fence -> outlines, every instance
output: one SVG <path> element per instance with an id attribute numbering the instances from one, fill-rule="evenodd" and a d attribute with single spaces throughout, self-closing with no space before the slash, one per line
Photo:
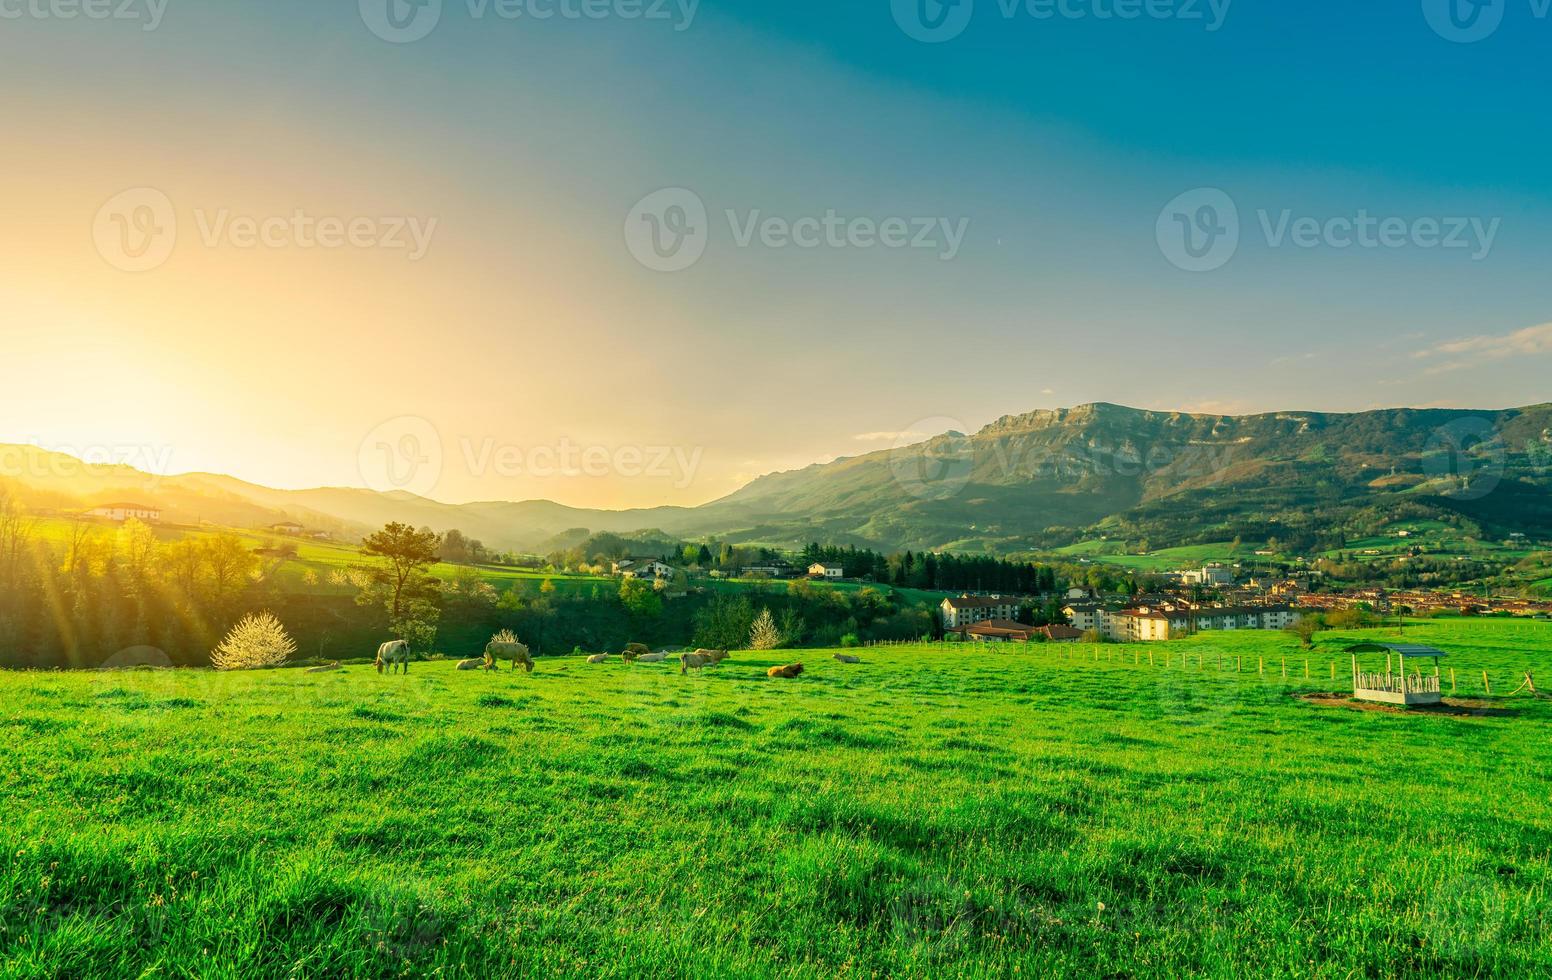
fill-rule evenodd
<path id="1" fill-rule="evenodd" d="M 978 642 L 922 639 L 871 641 L 864 645 L 869 648 L 905 648 L 942 652 L 970 649 L 995 651 L 1001 649 L 1048 652 L 1060 660 L 1072 662 L 1117 663 L 1173 669 L 1214 670 L 1239 674 L 1249 672 L 1264 678 L 1270 669 L 1285 679 L 1313 680 L 1318 672 L 1318 659 L 1295 658 L 1291 668 L 1288 657 L 1279 657 L 1273 666 L 1265 656 L 1258 656 L 1252 665 L 1244 655 L 1215 652 L 1210 658 L 1200 651 L 1173 650 L 1170 644 L 1102 644 L 1059 642 Z M 1492 696 L 1494 682 L 1488 670 L 1480 671 L 1481 687 L 1475 693 L 1458 684 L 1455 668 L 1448 669 L 1447 676 L 1390 674 L 1391 680 L 1386 682 L 1386 673 L 1354 673 L 1344 664 L 1342 677 L 1351 679 L 1365 689 L 1401 693 L 1404 684 L 1406 693 L 1444 693 L 1443 684 L 1447 678 L 1450 696 Z M 1548 696 L 1537 692 L 1531 670 L 1509 672 L 1509 683 L 1520 683 L 1510 694 L 1527 691 L 1542 698 Z M 1338 679 L 1337 659 L 1330 659 L 1324 677 L 1333 682 Z"/>

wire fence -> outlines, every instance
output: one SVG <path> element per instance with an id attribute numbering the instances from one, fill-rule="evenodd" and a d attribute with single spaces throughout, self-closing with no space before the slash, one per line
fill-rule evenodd
<path id="1" fill-rule="evenodd" d="M 1527 693 L 1545 698 L 1536 688 L 1532 670 L 1467 671 L 1457 675 L 1456 667 L 1440 668 L 1437 673 L 1364 672 L 1334 658 L 1303 656 L 1250 656 L 1234 653 L 1175 650 L 1161 643 L 1162 650 L 1147 644 L 1102 644 L 1069 642 L 926 640 L 871 640 L 865 647 L 883 649 L 916 649 L 929 653 L 1003 648 L 1045 653 L 1062 662 L 1144 666 L 1175 670 L 1194 670 L 1295 680 L 1340 682 L 1374 690 L 1470 697 L 1494 697 L 1495 685 L 1500 697 Z"/>

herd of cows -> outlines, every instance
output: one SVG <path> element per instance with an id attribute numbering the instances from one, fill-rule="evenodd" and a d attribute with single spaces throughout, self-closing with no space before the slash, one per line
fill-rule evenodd
<path id="1" fill-rule="evenodd" d="M 459 661 L 456 669 L 460 671 L 485 670 L 498 670 L 502 661 L 510 662 L 513 670 L 521 669 L 528 673 L 534 672 L 535 662 L 528 648 L 509 633 L 503 632 L 492 639 L 481 657 Z M 408 641 L 394 640 L 382 644 L 377 651 L 375 666 L 379 673 L 392 673 L 397 667 L 406 675 L 412 655 Z M 727 658 L 728 651 L 700 649 L 678 655 L 682 675 L 718 664 Z M 669 653 L 652 651 L 644 645 L 632 642 L 619 656 L 628 664 L 661 662 L 668 659 Z M 801 662 L 769 668 L 767 675 L 772 678 L 795 679 L 806 670 Z M 587 657 L 587 664 L 603 664 L 613 656 L 606 653 Z M 836 653 L 835 659 L 843 663 L 856 664 L 861 662 L 859 657 Z"/>

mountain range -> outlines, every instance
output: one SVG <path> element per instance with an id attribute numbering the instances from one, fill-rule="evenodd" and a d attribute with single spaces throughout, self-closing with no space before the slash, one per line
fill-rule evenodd
<path id="1" fill-rule="evenodd" d="M 879 547 L 1016 553 L 1055 547 L 1092 537 L 1146 538 L 1156 547 L 1201 541 L 1310 535 L 1368 515 L 1404 512 L 1545 537 L 1552 528 L 1552 404 L 1505 410 L 1397 409 L 1348 414 L 1292 412 L 1229 416 L 1148 411 L 1101 403 L 1003 417 L 973 434 L 944 433 L 924 442 L 759 478 L 730 496 L 702 506 L 610 511 L 572 508 L 551 501 L 443 503 L 409 494 L 342 488 L 276 490 L 218 474 L 154 476 L 123 465 L 94 466 L 31 446 L 0 447 L 2 479 L 33 508 L 64 511 L 123 499 L 159 506 L 170 523 L 263 526 L 286 519 L 351 538 L 390 521 L 461 531 L 495 548 L 542 553 L 590 533 L 659 530 L 669 535 L 789 546 L 811 541 Z"/>

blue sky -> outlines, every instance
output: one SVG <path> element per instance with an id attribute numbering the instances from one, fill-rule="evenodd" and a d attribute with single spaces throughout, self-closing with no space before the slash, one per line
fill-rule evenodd
<path id="1" fill-rule="evenodd" d="M 236 8 L 169 2 L 156 25 L 38 15 L 50 0 L 13 1 L 0 25 L 0 77 L 14 97 L 8 129 L 22 148 L 7 195 L 18 236 L 1 256 L 26 273 L 0 294 L 0 315 L 38 332 L 24 352 L 35 389 L 12 392 L 3 439 L 74 445 L 101 439 L 173 445 L 182 469 L 220 469 L 279 485 L 360 482 L 354 450 L 364 433 L 399 413 L 431 420 L 454 459 L 463 443 L 685 446 L 704 454 L 694 479 L 547 480 L 450 471 L 434 494 L 449 499 L 537 496 L 615 506 L 711 499 L 758 473 L 878 448 L 946 418 L 972 428 L 1003 414 L 1096 400 L 1195 411 L 1350 410 L 1399 404 L 1495 407 L 1548 400 L 1552 185 L 1546 178 L 1551 25 L 1531 0 L 1500 0 L 1501 26 L 1477 43 L 1455 43 L 1430 27 L 1427 1 L 1355 10 L 1350 3 L 1154 2 L 1163 16 L 1115 19 L 1116 0 L 1070 1 L 1049 19 L 981 0 L 959 36 L 931 45 L 908 37 L 890 3 L 736 2 L 666 3 L 664 19 L 619 17 L 633 0 L 597 0 L 603 18 L 532 18 L 561 0 L 523 0 L 515 20 L 449 0 L 425 38 L 397 45 L 374 36 L 358 4 L 285 0 Z M 191 239 L 190 224 L 218 210 L 435 217 L 437 238 L 424 261 L 299 250 L 274 255 Z M 203 383 L 193 417 L 175 396 L 113 398 L 108 413 L 43 383 L 78 364 L 83 346 L 120 343 L 149 337 Z M 176 250 L 162 268 L 132 276 L 105 265 L 80 231 L 112 194 L 148 185 L 168 194 L 181 218 Z M 624 230 L 643 199 L 665 188 L 685 188 L 706 211 L 704 255 L 679 272 L 643 264 Z M 1198 189 L 1221 191 L 1238 211 L 1239 245 L 1209 271 L 1185 271 L 1163 235 L 1199 213 Z M 862 247 L 847 237 L 803 249 L 749 230 L 774 217 L 782 229 L 831 215 L 849 230 L 894 219 L 926 234 L 927 249 Z M 275 367 L 246 350 L 308 350 L 284 406 L 268 398 Z M 1336 247 L 1357 216 L 1399 223 L 1392 245 Z M 200 423 L 248 432 L 242 451 L 199 430 Z M 390 398 L 379 381 L 399 374 L 415 379 Z M 1461 248 L 1428 245 L 1454 228 Z M 1293 222 L 1317 228 L 1301 246 Z"/>

